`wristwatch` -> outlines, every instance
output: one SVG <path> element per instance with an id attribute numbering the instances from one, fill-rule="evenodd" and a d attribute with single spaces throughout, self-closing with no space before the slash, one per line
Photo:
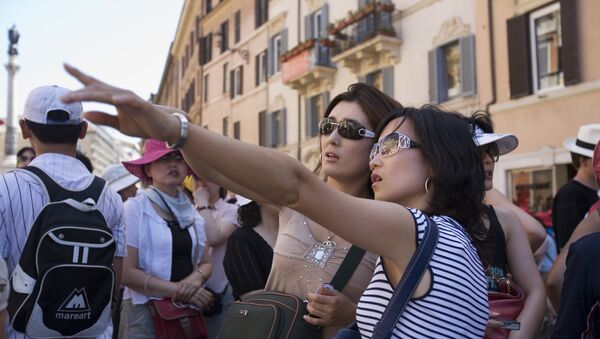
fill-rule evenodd
<path id="1" fill-rule="evenodd" d="M 198 212 L 200 212 L 206 209 L 211 209 L 213 208 L 209 205 L 203 206 L 194 205 L 196 206 L 194 206 Z"/>
<path id="2" fill-rule="evenodd" d="M 185 114 L 178 112 L 172 114 L 177 117 L 179 119 L 180 123 L 179 137 L 175 144 L 170 144 L 167 142 L 165 142 L 167 147 L 171 149 L 177 149 L 183 146 L 187 140 L 188 136 L 188 125 L 189 123 L 187 118 Z"/>

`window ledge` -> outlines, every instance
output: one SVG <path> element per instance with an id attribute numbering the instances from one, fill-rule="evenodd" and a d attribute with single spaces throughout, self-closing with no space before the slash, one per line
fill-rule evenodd
<path id="1" fill-rule="evenodd" d="M 543 91 L 524 97 L 493 105 L 489 108 L 491 113 L 508 111 L 538 104 L 544 102 L 551 101 L 595 91 L 600 91 L 600 79 L 566 87 L 564 87 L 550 91 Z"/>

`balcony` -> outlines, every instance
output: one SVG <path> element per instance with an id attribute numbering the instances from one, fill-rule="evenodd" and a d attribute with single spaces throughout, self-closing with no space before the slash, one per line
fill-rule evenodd
<path id="1" fill-rule="evenodd" d="M 348 68 L 359 77 L 380 69 L 387 67 L 399 62 L 400 58 L 400 48 L 403 42 L 397 37 L 392 21 L 392 17 L 395 7 L 392 3 L 375 1 L 367 4 L 355 12 L 351 12 L 344 18 L 329 26 L 329 33 L 335 37 L 331 60 L 335 63 Z"/>
<path id="2" fill-rule="evenodd" d="M 332 66 L 330 59 L 331 47 L 334 43 L 325 39 L 321 40 L 311 39 L 301 43 L 281 56 L 282 66 L 282 77 L 283 83 L 298 91 L 305 96 L 310 96 L 327 90 L 332 86 L 336 68 Z"/>

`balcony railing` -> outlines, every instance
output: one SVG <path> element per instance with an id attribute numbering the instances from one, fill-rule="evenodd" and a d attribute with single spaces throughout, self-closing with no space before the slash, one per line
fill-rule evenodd
<path id="1" fill-rule="evenodd" d="M 304 95 L 309 95 L 313 93 L 318 93 L 326 89 L 332 82 L 336 70 L 332 65 L 330 59 L 332 41 L 325 39 L 320 40 L 316 39 L 311 39 L 301 43 L 281 56 L 282 66 L 282 79 L 285 84 L 299 91 Z"/>

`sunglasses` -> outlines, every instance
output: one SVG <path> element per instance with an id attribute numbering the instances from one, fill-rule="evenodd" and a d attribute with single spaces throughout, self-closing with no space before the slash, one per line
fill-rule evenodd
<path id="1" fill-rule="evenodd" d="M 491 143 L 480 147 L 480 150 L 482 158 L 486 157 L 485 156 L 485 155 L 489 155 L 494 162 L 498 162 L 500 154 L 499 149 L 496 143 Z"/>
<path id="2" fill-rule="evenodd" d="M 401 149 L 419 148 L 419 145 L 413 141 L 407 136 L 399 132 L 394 132 L 389 134 L 384 137 L 377 143 L 373 144 L 370 154 L 370 160 L 373 160 L 376 155 L 379 154 L 383 157 L 391 156 L 396 153 Z"/>
<path id="3" fill-rule="evenodd" d="M 179 153 L 171 153 L 162 157 L 155 161 L 163 163 L 167 163 L 172 161 L 179 162 L 184 160 L 183 156 Z"/>
<path id="4" fill-rule="evenodd" d="M 332 118 L 326 117 L 320 121 L 319 125 L 319 129 L 320 135 L 329 135 L 337 128 L 340 136 L 347 139 L 355 140 L 359 140 L 363 138 L 374 138 L 375 134 L 359 123 L 351 120 L 343 120 L 339 122 L 335 122 Z"/>
<path id="5" fill-rule="evenodd" d="M 34 156 L 30 157 L 21 155 L 21 156 L 18 157 L 18 160 L 22 162 L 25 162 L 34 160 L 36 156 Z"/>

